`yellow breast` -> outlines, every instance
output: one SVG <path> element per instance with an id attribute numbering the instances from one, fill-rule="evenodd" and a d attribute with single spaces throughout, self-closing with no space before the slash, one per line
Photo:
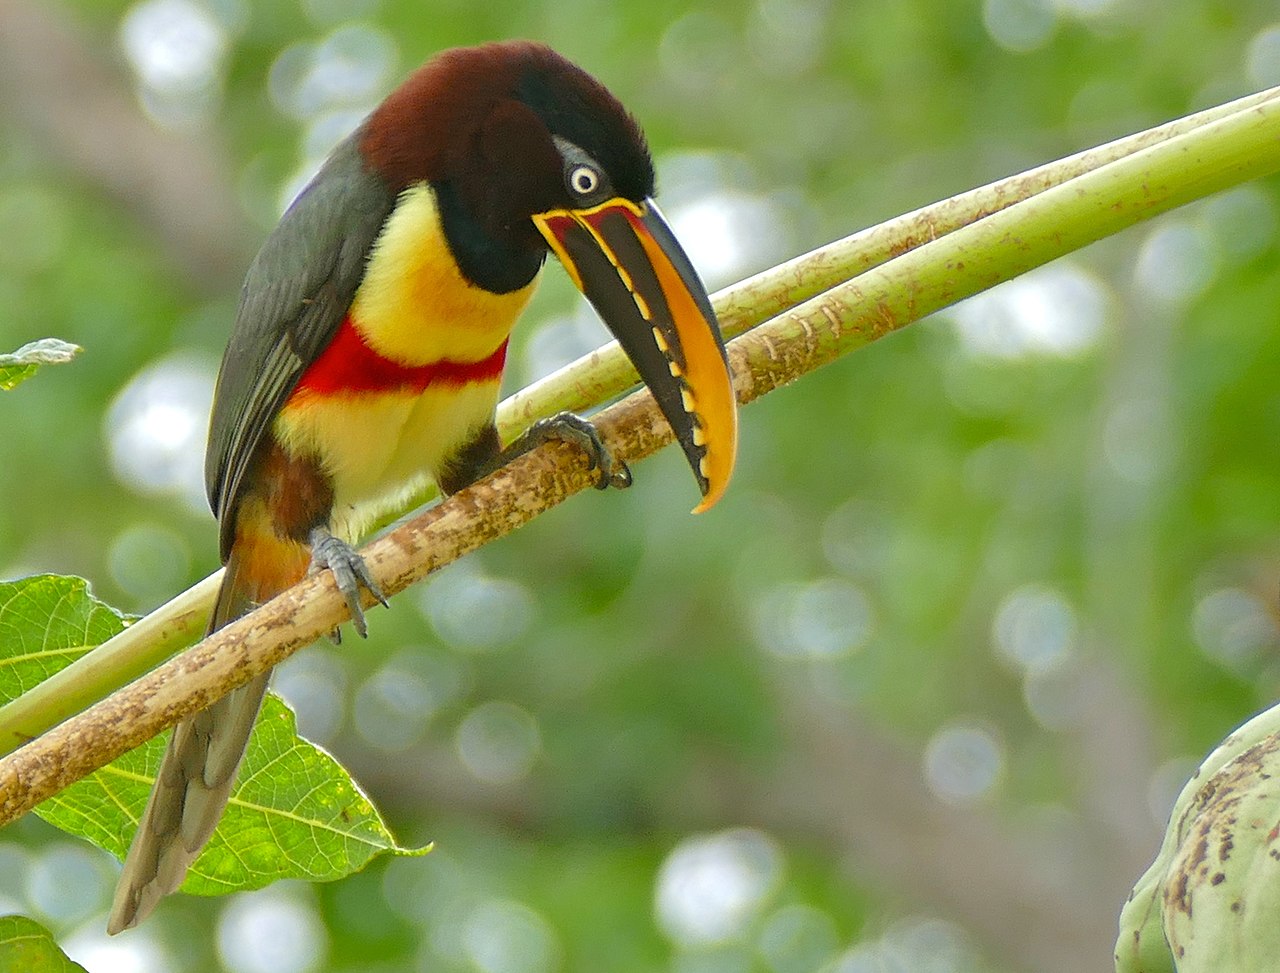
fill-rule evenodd
<path id="1" fill-rule="evenodd" d="M 434 383 L 423 389 L 408 387 L 294 396 L 276 418 L 274 433 L 287 450 L 317 456 L 334 485 L 334 529 L 353 538 L 365 522 L 434 475 L 455 452 L 473 440 L 493 418 L 501 376 L 489 375 L 472 381 Z M 424 367 L 446 360 L 459 364 L 485 362 L 502 345 L 532 294 L 537 281 L 508 294 L 493 294 L 471 284 L 461 274 L 441 228 L 434 192 L 424 183 L 403 192 L 376 243 L 351 308 L 350 321 L 373 352 L 402 366 Z"/>
<path id="2" fill-rule="evenodd" d="M 405 365 L 425 365 L 444 359 L 460 362 L 484 361 L 506 338 L 535 290 L 537 276 L 528 286 L 506 294 L 493 294 L 473 285 L 462 276 L 442 230 L 434 191 L 423 182 L 402 193 L 371 253 L 364 278 L 351 307 L 353 321 L 371 347 L 381 355 Z"/>
<path id="3" fill-rule="evenodd" d="M 459 386 L 430 387 L 422 392 L 397 391 L 303 398 L 276 417 L 275 434 L 288 451 L 317 456 L 333 484 L 334 496 L 331 529 L 353 541 L 368 524 L 397 505 L 433 478 L 459 447 L 472 441 L 493 418 L 499 390 L 498 378 Z"/>

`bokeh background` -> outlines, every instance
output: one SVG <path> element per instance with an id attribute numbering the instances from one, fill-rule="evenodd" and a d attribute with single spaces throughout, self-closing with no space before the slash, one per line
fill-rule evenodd
<path id="1" fill-rule="evenodd" d="M 312 647 L 284 666 L 276 685 L 298 708 L 303 731 L 348 762 L 406 843 L 438 842 L 431 856 L 385 862 L 334 886 L 283 885 L 223 901 L 175 897 L 141 930 L 109 941 L 102 932 L 116 863 L 30 819 L 0 833 L 0 906 L 44 920 L 91 973 L 394 973 L 641 973 L 960 973 L 1107 969 L 1120 902 L 1154 852 L 1173 795 L 1206 749 L 1277 694 L 1280 561 L 1279 181 L 1232 191 L 1123 234 L 886 339 L 745 410 L 741 467 L 731 492 L 711 515 L 689 518 L 695 492 L 679 455 L 643 463 L 628 494 L 584 495 L 374 613 L 370 640 Z M 659 164 L 661 202 L 712 288 L 892 215 L 1076 150 L 1280 81 L 1280 23 L 1273 0 L 790 0 L 464 3 L 460 0 L 3 0 L 0 20 L 0 351 L 49 334 L 84 345 L 84 355 L 0 397 L 0 577 L 43 571 L 82 574 L 115 606 L 144 612 L 216 568 L 216 539 L 199 483 L 208 399 L 243 271 L 259 240 L 331 145 L 410 69 L 441 47 L 511 36 L 542 38 L 601 77 L 644 122 Z M 556 269 L 517 334 L 508 382 L 516 388 L 602 341 L 606 333 Z"/>

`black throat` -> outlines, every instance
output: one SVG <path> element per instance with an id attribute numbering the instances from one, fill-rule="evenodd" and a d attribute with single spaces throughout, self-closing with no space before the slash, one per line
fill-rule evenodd
<path id="1" fill-rule="evenodd" d="M 491 293 L 504 294 L 523 288 L 533 280 L 544 262 L 547 252 L 545 247 L 531 247 L 526 243 L 502 237 L 489 231 L 467 207 L 450 181 L 443 180 L 430 183 L 436 195 L 442 228 L 449 247 L 464 277 L 472 284 Z"/>

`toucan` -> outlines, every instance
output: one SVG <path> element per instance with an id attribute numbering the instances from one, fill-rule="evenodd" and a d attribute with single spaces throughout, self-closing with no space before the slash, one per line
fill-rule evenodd
<path id="1" fill-rule="evenodd" d="M 557 438 L 582 445 L 602 487 L 627 485 L 629 469 L 611 454 L 589 422 L 567 412 L 540 422 L 505 447 L 494 424 L 510 332 L 533 293 L 548 252 L 554 255 L 617 338 L 671 426 L 703 494 L 699 512 L 720 499 L 734 466 L 737 438 L 736 401 L 722 338 L 705 287 L 653 201 L 655 172 L 640 126 L 612 94 L 589 74 L 541 43 L 510 41 L 444 51 L 413 73 L 337 146 L 270 233 L 248 271 L 216 385 L 206 459 L 206 487 L 219 527 L 225 573 L 208 628 L 212 633 L 317 570 L 331 570 L 360 635 L 365 632 L 361 589 L 386 602 L 353 545 L 374 518 L 433 479 L 444 495 L 454 493 L 542 442 Z M 108 927 L 111 933 L 133 926 L 179 885 L 222 815 L 269 679 L 265 673 L 175 727 L 120 878 Z"/>

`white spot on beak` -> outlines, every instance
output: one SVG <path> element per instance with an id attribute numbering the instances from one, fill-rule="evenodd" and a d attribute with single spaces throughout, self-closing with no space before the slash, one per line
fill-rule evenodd
<path id="1" fill-rule="evenodd" d="M 682 371 L 679 365 L 673 361 L 669 361 L 669 370 L 671 375 L 678 378 L 682 375 Z"/>
<path id="2" fill-rule="evenodd" d="M 658 348 L 665 353 L 669 352 L 669 346 L 665 338 L 662 333 L 658 328 L 654 327 L 652 330 L 655 342 Z"/>
<path id="3" fill-rule="evenodd" d="M 696 405 L 694 397 L 688 388 L 681 389 L 681 394 L 683 407 L 687 413 L 693 414 L 696 410 Z"/>
<path id="4" fill-rule="evenodd" d="M 700 423 L 695 421 L 693 428 L 692 439 L 695 446 L 704 447 L 707 443 L 707 437 Z"/>

